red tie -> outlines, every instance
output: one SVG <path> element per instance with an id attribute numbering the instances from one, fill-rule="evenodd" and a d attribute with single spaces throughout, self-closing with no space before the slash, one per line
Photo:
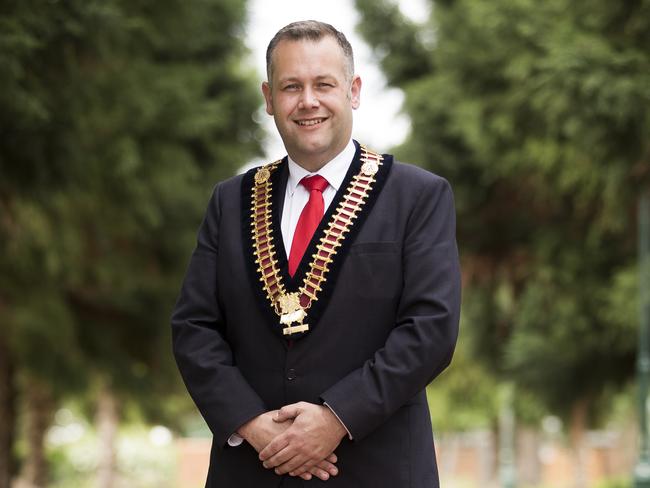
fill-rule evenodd
<path id="1" fill-rule="evenodd" d="M 316 175 L 303 178 L 300 182 L 310 193 L 309 199 L 301 213 L 295 230 L 290 252 L 288 263 L 288 270 L 290 275 L 293 276 L 313 235 L 321 220 L 324 212 L 324 201 L 322 193 L 328 186 L 328 181 L 320 175 Z"/>

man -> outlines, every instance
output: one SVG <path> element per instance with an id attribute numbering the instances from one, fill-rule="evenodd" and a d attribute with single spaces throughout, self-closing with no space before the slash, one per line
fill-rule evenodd
<path id="1" fill-rule="evenodd" d="M 391 155 L 379 155 L 351 140 L 352 112 L 360 103 L 361 80 L 354 72 L 352 50 L 344 35 L 326 23 L 307 21 L 290 24 L 276 33 L 267 50 L 267 80 L 262 87 L 268 114 L 273 116 L 289 156 L 218 184 L 210 201 L 172 320 L 174 351 L 181 372 L 190 393 L 214 435 L 207 487 L 291 487 L 322 480 L 334 487 L 435 487 L 438 481 L 429 413 L 424 389 L 450 362 L 457 337 L 460 299 L 460 284 L 452 193 L 446 180 L 410 165 L 394 162 Z"/>

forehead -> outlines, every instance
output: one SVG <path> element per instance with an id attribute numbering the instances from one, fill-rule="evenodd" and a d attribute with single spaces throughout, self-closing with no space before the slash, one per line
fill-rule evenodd
<path id="1" fill-rule="evenodd" d="M 335 39 L 330 36 L 326 36 L 317 41 L 307 40 L 283 40 L 278 43 L 272 55 L 273 79 L 277 80 L 287 78 L 298 78 L 314 76 L 345 76 L 345 67 L 346 61 L 344 52 Z"/>

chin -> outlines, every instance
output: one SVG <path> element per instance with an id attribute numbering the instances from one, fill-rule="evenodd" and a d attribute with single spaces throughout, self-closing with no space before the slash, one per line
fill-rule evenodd
<path id="1" fill-rule="evenodd" d="M 327 141 L 317 140 L 312 141 L 303 141 L 298 147 L 300 152 L 307 154 L 316 154 L 321 153 L 325 151 L 329 148 L 330 144 L 327 143 Z"/>

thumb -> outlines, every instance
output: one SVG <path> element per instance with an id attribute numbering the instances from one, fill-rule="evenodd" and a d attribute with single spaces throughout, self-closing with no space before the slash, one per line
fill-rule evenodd
<path id="1" fill-rule="evenodd" d="M 280 423 L 296 417 L 300 414 L 300 408 L 299 404 L 291 404 L 286 406 L 285 406 L 278 410 L 276 414 L 273 418 L 274 421 Z"/>

